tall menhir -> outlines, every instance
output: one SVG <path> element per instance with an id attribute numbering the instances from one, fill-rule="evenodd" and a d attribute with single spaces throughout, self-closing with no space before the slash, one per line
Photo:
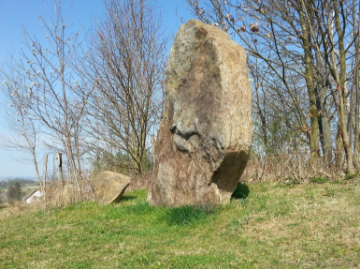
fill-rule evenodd
<path id="1" fill-rule="evenodd" d="M 253 130 L 252 125 L 252 111 L 251 90 L 245 53 L 244 49 L 237 44 L 222 30 L 195 20 L 191 20 L 180 27 L 170 51 L 167 73 L 164 116 L 160 128 L 155 148 L 154 182 L 149 193 L 148 200 L 150 204 L 155 205 L 173 207 L 187 205 L 210 205 L 229 202 L 243 172 L 249 158 Z"/>

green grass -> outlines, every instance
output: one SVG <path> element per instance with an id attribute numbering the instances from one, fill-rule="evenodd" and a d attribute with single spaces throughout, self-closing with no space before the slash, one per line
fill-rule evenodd
<path id="1" fill-rule="evenodd" d="M 346 180 L 350 180 L 358 177 L 360 176 L 357 174 L 347 174 L 345 178 Z"/>
<path id="2" fill-rule="evenodd" d="M 185 207 L 170 209 L 149 206 L 146 200 L 147 194 L 145 190 L 127 193 L 119 205 L 100 206 L 93 202 L 82 203 L 62 209 L 51 209 L 46 212 L 19 212 L 6 217 L 5 210 L 0 211 L 0 268 L 170 268 L 358 268 L 360 264 L 360 187 L 356 182 L 345 181 L 345 183 L 335 184 L 328 182 L 321 184 L 306 184 L 288 185 L 268 183 L 241 185 L 229 204 L 217 207 Z"/>
<path id="3" fill-rule="evenodd" d="M 179 226 L 194 226 L 204 224 L 208 220 L 208 216 L 215 215 L 218 211 L 216 207 L 200 207 L 186 206 L 175 208 L 165 210 L 165 214 L 164 219 L 168 225 Z"/>
<path id="4" fill-rule="evenodd" d="M 311 182 L 321 184 L 323 184 L 329 181 L 330 180 L 319 177 L 316 177 L 312 179 L 311 178 Z"/>

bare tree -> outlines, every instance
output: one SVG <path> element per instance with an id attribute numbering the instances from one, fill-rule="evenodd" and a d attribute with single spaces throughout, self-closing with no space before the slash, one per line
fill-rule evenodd
<path id="1" fill-rule="evenodd" d="M 149 135 L 156 133 L 161 114 L 163 94 L 163 84 L 164 80 L 166 40 L 163 35 L 160 14 L 155 11 L 155 7 L 150 0 L 126 0 L 122 1 L 105 0 L 107 15 L 103 21 L 99 22 L 93 35 L 89 40 L 90 51 L 86 55 L 87 61 L 83 62 L 81 74 L 88 85 L 95 85 L 95 89 L 90 95 L 88 107 L 88 125 L 89 134 L 93 138 L 89 140 L 89 144 L 100 160 L 106 162 L 111 166 L 124 167 L 138 174 L 144 173 L 150 146 L 148 142 Z M 88 91 L 83 89 L 83 95 L 89 95 Z M 119 159 L 115 156 L 124 156 Z"/>
<path id="2" fill-rule="evenodd" d="M 354 72 L 349 72 L 347 66 L 357 66 L 349 55 L 355 53 L 355 59 L 358 52 L 357 35 L 359 34 L 357 25 L 358 25 L 357 19 L 358 15 L 357 7 L 360 4 L 355 1 L 322 0 L 309 3 L 302 2 L 302 7 L 308 9 L 307 19 L 309 25 L 316 23 L 317 27 L 310 32 L 314 41 L 316 50 L 323 56 L 322 60 L 330 72 L 331 78 L 335 87 L 333 95 L 336 102 L 338 125 L 338 134 L 341 138 L 347 162 L 347 173 L 354 174 L 356 170 L 354 166 L 352 141 L 353 117 L 353 96 L 352 92 L 357 88 L 356 83 L 356 76 L 352 79 Z"/>
<path id="3" fill-rule="evenodd" d="M 47 144 L 54 149 L 63 151 L 66 153 L 68 168 L 68 177 L 73 179 L 77 182 L 81 174 L 81 154 L 79 144 L 79 125 L 85 111 L 86 100 L 77 96 L 74 91 L 78 86 L 77 78 L 74 74 L 73 63 L 75 51 L 79 48 L 80 44 L 77 40 L 79 33 L 72 34 L 68 34 L 68 27 L 66 24 L 66 18 L 63 14 L 61 1 L 54 1 L 55 11 L 55 16 L 51 23 L 40 17 L 48 43 L 44 44 L 39 42 L 24 29 L 25 46 L 31 53 L 25 52 L 21 53 L 26 62 L 21 67 L 28 76 L 32 86 L 32 93 L 35 97 L 33 104 L 30 108 L 32 112 L 41 122 L 47 135 Z"/>
<path id="4" fill-rule="evenodd" d="M 242 1 L 233 0 L 225 1 L 214 0 L 194 1 L 187 0 L 195 15 L 204 22 L 220 27 L 247 49 L 249 57 L 249 65 L 254 63 L 262 68 L 257 68 L 256 76 L 262 78 L 261 87 L 257 87 L 259 83 L 254 83 L 256 97 L 271 93 L 283 102 L 267 98 L 266 109 L 271 105 L 286 113 L 296 112 L 293 117 L 297 121 L 298 129 L 308 138 L 311 156 L 315 157 L 320 154 L 319 140 L 320 141 L 325 165 L 330 165 L 332 161 L 332 149 L 336 136 L 336 162 L 338 166 L 342 161 L 342 156 L 344 151 L 347 162 L 347 172 L 351 174 L 355 172 L 353 158 L 353 142 L 358 140 L 358 93 L 358 63 L 354 60 L 358 58 L 359 12 L 359 1 L 353 0 L 340 1 L 336 0 L 325 0 L 311 1 L 297 0 L 275 1 L 271 0 L 257 1 L 246 0 Z M 263 128 L 272 117 L 265 118 L 264 106 L 260 104 L 261 98 L 254 98 L 256 107 Z M 269 137 L 269 129 L 261 128 L 264 136 Z M 352 131 L 355 127 L 356 136 L 352 141 Z M 355 142 L 356 151 L 358 151 L 358 142 Z M 303 104 L 307 101 L 307 107 Z"/>
<path id="5" fill-rule="evenodd" d="M 45 194 L 45 183 L 40 176 L 38 159 L 39 159 L 38 145 L 41 131 L 41 127 L 38 121 L 33 116 L 31 112 L 31 108 L 35 100 L 32 90 L 33 85 L 28 76 L 28 75 L 19 68 L 21 65 L 12 58 L 0 71 L 0 75 L 3 80 L 3 84 L 2 87 L 5 100 L 5 105 L 6 117 L 4 123 L 6 122 L 7 126 L 5 127 L 6 133 L 2 132 L 0 139 L 0 147 L 6 150 L 20 152 L 25 154 L 21 161 L 26 161 L 30 160 L 33 164 L 41 190 Z"/>

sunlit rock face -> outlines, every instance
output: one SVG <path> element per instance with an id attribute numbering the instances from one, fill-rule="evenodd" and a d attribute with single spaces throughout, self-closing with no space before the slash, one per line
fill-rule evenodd
<path id="1" fill-rule="evenodd" d="M 188 205 L 209 205 L 229 202 L 243 172 L 249 157 L 253 130 L 251 112 L 251 92 L 245 51 L 224 32 L 216 27 L 195 20 L 191 20 L 180 27 L 170 51 L 167 71 L 165 104 L 164 113 L 155 147 L 154 181 L 149 193 L 148 200 L 150 204 L 155 205 L 173 207 Z"/>
<path id="2" fill-rule="evenodd" d="M 91 187 L 94 192 L 96 201 L 102 205 L 107 205 L 111 203 L 116 203 L 120 201 L 126 189 L 130 185 L 131 178 L 119 173 L 115 173 L 110 171 L 104 171 L 90 178 L 90 183 Z"/>

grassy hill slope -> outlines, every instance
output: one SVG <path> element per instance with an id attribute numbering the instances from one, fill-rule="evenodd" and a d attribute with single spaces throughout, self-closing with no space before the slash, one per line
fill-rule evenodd
<path id="1" fill-rule="evenodd" d="M 216 208 L 206 208 L 198 209 L 191 207 L 172 209 L 150 207 L 146 202 L 146 190 L 127 193 L 120 204 L 101 207 L 93 202 L 83 203 L 63 209 L 51 209 L 47 212 L 22 213 L 0 218 L 0 268 L 173 268 L 358 268 L 360 264 L 360 185 L 356 183 L 334 183 L 290 185 L 255 183 L 240 187 L 236 196 L 229 205 Z"/>

